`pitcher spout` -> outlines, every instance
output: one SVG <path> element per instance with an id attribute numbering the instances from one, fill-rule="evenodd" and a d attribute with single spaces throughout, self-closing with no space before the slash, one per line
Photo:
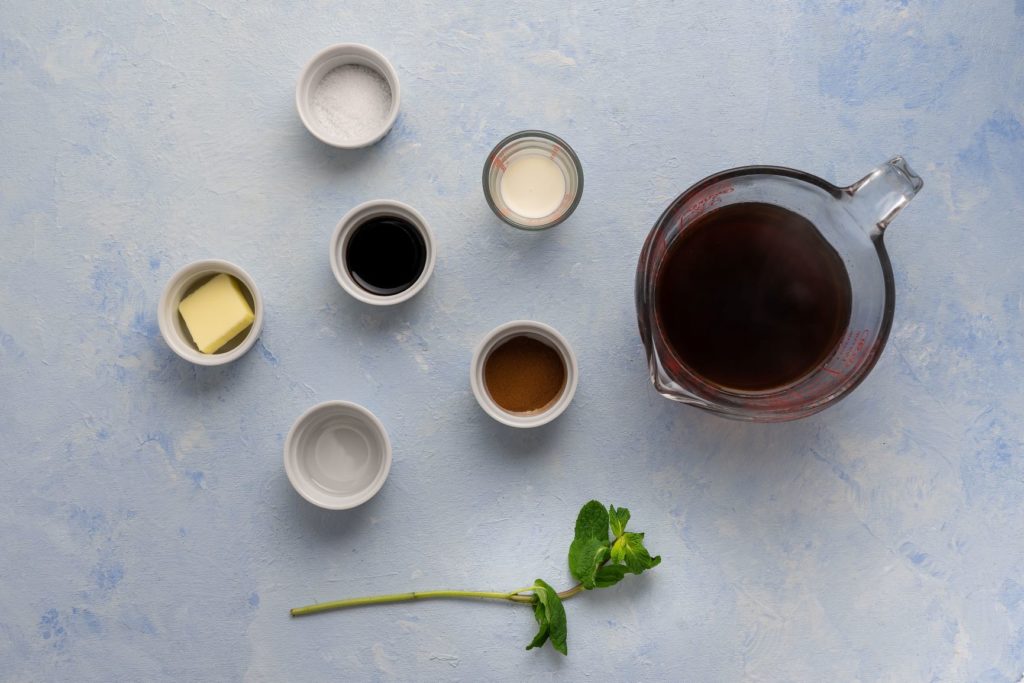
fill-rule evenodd
<path id="1" fill-rule="evenodd" d="M 863 178 L 843 190 L 849 204 L 849 209 L 853 216 L 872 233 L 880 235 L 899 212 L 923 188 L 923 180 L 909 166 L 903 156 L 895 156 L 884 164 L 876 168 Z"/>

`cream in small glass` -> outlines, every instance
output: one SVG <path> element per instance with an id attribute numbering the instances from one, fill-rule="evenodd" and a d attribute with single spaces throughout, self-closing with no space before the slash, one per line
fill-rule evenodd
<path id="1" fill-rule="evenodd" d="M 562 202 L 565 192 L 566 182 L 561 170 L 549 157 L 538 154 L 530 154 L 514 159 L 509 163 L 501 180 L 499 188 L 501 196 L 508 208 L 514 213 L 527 218 L 544 218 L 555 213 Z"/>
<path id="2" fill-rule="evenodd" d="M 488 157 L 483 170 L 483 188 L 487 203 L 497 216 L 507 223 L 521 229 L 534 230 L 549 228 L 565 220 L 575 209 L 581 198 L 583 186 L 582 167 L 576 154 L 565 142 L 556 136 L 542 131 L 523 131 L 509 136 L 499 143 Z"/>

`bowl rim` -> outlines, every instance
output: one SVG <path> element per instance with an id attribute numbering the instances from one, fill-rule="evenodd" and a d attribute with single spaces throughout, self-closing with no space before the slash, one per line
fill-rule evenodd
<path id="1" fill-rule="evenodd" d="M 383 486 L 389 475 L 392 463 L 392 448 L 389 436 L 382 422 L 373 412 L 361 405 L 350 401 L 340 400 L 327 400 L 309 407 L 295 420 L 286 437 L 283 448 L 283 465 L 290 484 L 301 497 L 310 503 L 324 509 L 333 510 L 343 510 L 355 508 L 373 498 Z M 379 459 L 380 465 L 374 478 L 367 487 L 357 493 L 345 496 L 330 494 L 325 498 L 314 495 L 309 481 L 301 473 L 298 463 L 297 440 L 300 430 L 316 413 L 332 409 L 338 414 L 356 417 L 381 437 L 384 447 Z"/>

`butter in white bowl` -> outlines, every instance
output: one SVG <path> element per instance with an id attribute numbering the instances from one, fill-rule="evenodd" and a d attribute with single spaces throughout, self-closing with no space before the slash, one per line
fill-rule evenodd
<path id="1" fill-rule="evenodd" d="M 182 359 L 199 366 L 217 366 L 231 363 L 247 353 L 257 342 L 262 330 L 264 315 L 263 300 L 254 279 L 240 266 L 222 259 L 204 259 L 187 264 L 172 275 L 164 286 L 157 308 L 157 320 L 162 337 L 170 349 Z"/>
<path id="2" fill-rule="evenodd" d="M 255 318 L 254 313 L 242 290 L 242 285 L 228 273 L 222 273 L 213 277 L 183 299 L 178 306 L 178 310 L 192 339 L 199 351 L 205 354 L 215 353 L 252 324 Z"/>

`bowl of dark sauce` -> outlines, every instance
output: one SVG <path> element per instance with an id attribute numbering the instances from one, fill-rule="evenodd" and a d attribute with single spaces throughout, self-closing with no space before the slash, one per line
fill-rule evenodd
<path id="1" fill-rule="evenodd" d="M 431 229 L 421 214 L 409 205 L 393 200 L 373 200 L 356 206 L 343 217 L 336 227 L 330 243 L 330 263 L 337 282 L 354 298 L 372 305 L 394 305 L 410 299 L 425 287 L 433 271 L 436 259 L 435 241 Z"/>

